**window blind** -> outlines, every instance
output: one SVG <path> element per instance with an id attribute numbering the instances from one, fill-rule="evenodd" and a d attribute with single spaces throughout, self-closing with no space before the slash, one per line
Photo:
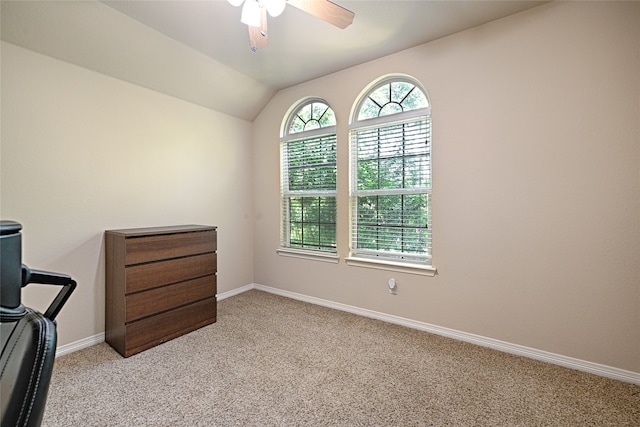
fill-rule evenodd
<path id="1" fill-rule="evenodd" d="M 335 191 L 336 187 L 336 134 L 329 134 L 306 139 L 286 141 L 283 151 L 282 166 L 281 170 L 287 174 L 283 182 L 283 190 L 285 194 L 290 192 L 300 194 L 305 192 L 330 191 Z"/>
<path id="2" fill-rule="evenodd" d="M 281 148 L 282 157 L 281 171 L 282 205 L 281 217 L 283 221 L 281 228 L 281 244 L 286 247 L 336 252 L 336 134 L 332 133 L 299 139 L 285 140 Z"/>
<path id="3" fill-rule="evenodd" d="M 352 255 L 394 260 L 417 262 L 430 262 L 431 256 L 431 120 L 429 115 L 367 127 L 355 128 L 351 131 L 351 167 L 352 175 L 351 212 L 351 245 Z"/>

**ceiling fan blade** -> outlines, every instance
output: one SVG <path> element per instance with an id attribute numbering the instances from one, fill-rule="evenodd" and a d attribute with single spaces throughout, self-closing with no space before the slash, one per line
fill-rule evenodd
<path id="1" fill-rule="evenodd" d="M 261 25 L 258 27 L 248 26 L 250 48 L 254 53 L 258 49 L 267 47 L 268 43 L 267 18 L 267 13 L 266 8 L 262 7 L 260 9 L 260 21 Z"/>
<path id="2" fill-rule="evenodd" d="M 328 0 L 288 0 L 289 4 L 340 28 L 344 29 L 350 25 L 353 21 L 355 14 L 351 11 L 340 6 Z"/>

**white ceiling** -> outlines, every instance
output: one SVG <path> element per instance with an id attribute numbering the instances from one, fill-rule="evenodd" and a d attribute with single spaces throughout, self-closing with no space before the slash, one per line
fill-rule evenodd
<path id="1" fill-rule="evenodd" d="M 232 6 L 225 0 L 136 0 L 122 1 L 1 0 L 2 40 L 111 76 L 247 120 L 253 120 L 277 90 L 303 82 L 504 17 L 541 4 L 546 1 L 465 1 L 335 0 L 339 4 L 355 13 L 353 25 L 342 30 L 288 5 L 281 16 L 269 19 L 269 46 L 254 53 L 249 50 L 247 27 L 239 22 L 241 9 Z"/>

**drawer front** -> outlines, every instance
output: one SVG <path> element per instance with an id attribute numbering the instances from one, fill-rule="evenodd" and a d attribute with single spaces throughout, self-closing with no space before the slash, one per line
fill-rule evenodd
<path id="1" fill-rule="evenodd" d="M 188 304 L 197 301 L 209 298 L 215 297 L 216 291 L 216 275 L 211 275 L 179 283 L 133 294 L 126 297 L 126 316 L 125 321 L 130 322 Z"/>
<path id="2" fill-rule="evenodd" d="M 217 255 L 213 253 L 212 253 L 183 258 L 174 259 L 166 261 L 137 265 L 126 268 L 125 272 L 126 278 L 126 286 L 125 293 L 128 294 L 201 277 L 215 274 L 217 266 Z"/>
<path id="3" fill-rule="evenodd" d="M 167 234 L 138 237 L 130 237 L 126 239 L 126 244 L 125 265 L 130 265 L 186 256 L 216 251 L 217 247 L 217 243 L 216 239 L 217 235 L 216 230 L 205 231 L 174 234 Z"/>
<path id="4" fill-rule="evenodd" d="M 125 355 L 126 357 L 167 341 L 216 321 L 216 299 L 212 298 L 173 310 L 126 325 L 126 342 Z"/>

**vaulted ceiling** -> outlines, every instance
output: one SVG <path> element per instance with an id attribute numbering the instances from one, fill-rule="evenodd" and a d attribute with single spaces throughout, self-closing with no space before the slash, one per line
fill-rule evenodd
<path id="1" fill-rule="evenodd" d="M 345 29 L 340 29 L 288 5 L 283 14 L 268 21 L 269 46 L 254 53 L 250 50 L 246 25 L 240 23 L 241 9 L 223 0 L 206 0 L 54 1 L 1 0 L 1 35 L 3 40 L 49 56 L 246 120 L 252 120 L 278 90 L 501 18 L 540 5 L 545 1 L 462 1 L 338 0 L 334 1 L 355 13 L 353 24 Z"/>

